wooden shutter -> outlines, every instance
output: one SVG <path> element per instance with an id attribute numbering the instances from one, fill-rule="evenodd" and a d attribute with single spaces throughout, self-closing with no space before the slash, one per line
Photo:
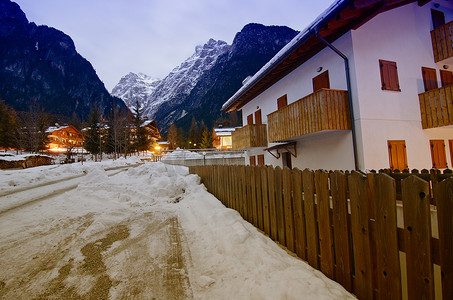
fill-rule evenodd
<path id="1" fill-rule="evenodd" d="M 250 166 L 255 166 L 256 164 L 255 156 L 251 156 L 249 157 L 250 161 Z"/>
<path id="2" fill-rule="evenodd" d="M 440 74 L 441 78 L 442 87 L 448 86 L 453 84 L 453 72 L 444 70 L 440 70 Z"/>
<path id="3" fill-rule="evenodd" d="M 435 29 L 445 24 L 445 16 L 443 12 L 433 9 L 431 9 L 432 18 L 433 24 L 433 28 Z"/>
<path id="4" fill-rule="evenodd" d="M 253 114 L 251 114 L 247 116 L 247 125 L 252 125 L 253 123 Z"/>
<path id="5" fill-rule="evenodd" d="M 262 119 L 261 108 L 259 111 L 258 109 L 255 113 L 255 124 L 262 124 Z"/>
<path id="6" fill-rule="evenodd" d="M 390 140 L 389 139 L 388 144 L 390 167 L 393 170 L 397 169 L 400 170 L 408 169 L 407 158 L 405 141 L 403 140 Z"/>
<path id="7" fill-rule="evenodd" d="M 286 106 L 287 106 L 287 96 L 286 94 L 277 99 L 277 105 L 278 109 L 280 109 Z"/>
<path id="8" fill-rule="evenodd" d="M 444 140 L 430 140 L 431 153 L 433 165 L 433 168 L 440 169 L 448 168 L 447 167 L 446 154 L 445 149 L 445 145 Z"/>
<path id="9" fill-rule="evenodd" d="M 397 67 L 396 62 L 383 60 L 379 60 L 380 69 L 381 77 L 382 90 L 386 90 L 401 91 L 400 89 L 397 71 Z"/>
<path id="10" fill-rule="evenodd" d="M 436 69 L 430 68 L 422 67 L 422 73 L 423 81 L 425 89 L 425 92 L 430 90 L 437 89 L 438 87 L 436 71 Z"/>
<path id="11" fill-rule="evenodd" d="M 330 87 L 329 77 L 328 70 L 324 72 L 317 76 L 312 79 L 313 83 L 313 92 L 315 92 L 323 88 L 325 88 L 329 89 Z"/>
<path id="12" fill-rule="evenodd" d="M 259 167 L 260 166 L 264 166 L 265 162 L 264 164 L 264 154 L 259 155 L 257 157 Z"/>

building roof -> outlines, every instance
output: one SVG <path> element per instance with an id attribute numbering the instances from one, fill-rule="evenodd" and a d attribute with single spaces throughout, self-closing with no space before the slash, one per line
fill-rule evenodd
<path id="1" fill-rule="evenodd" d="M 222 112 L 228 112 L 240 109 L 247 103 L 308 60 L 316 54 L 326 47 L 316 36 L 316 32 L 326 40 L 331 43 L 352 29 L 356 29 L 380 13 L 414 2 L 416 0 L 337 0 L 308 26 L 296 36 L 284 47 L 265 65 L 252 77 L 246 81 L 242 87 L 222 106 Z M 418 0 L 418 5 L 422 6 L 431 0 Z"/>

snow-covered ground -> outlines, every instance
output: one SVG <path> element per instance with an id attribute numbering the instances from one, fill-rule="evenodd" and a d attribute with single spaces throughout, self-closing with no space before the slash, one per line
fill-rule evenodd
<path id="1" fill-rule="evenodd" d="M 95 163 L 45 166 L 21 170 L 0 170 L 0 299 L 59 298 L 76 298 L 80 295 L 88 299 L 336 299 L 355 298 L 338 284 L 330 280 L 304 262 L 289 254 L 247 222 L 235 211 L 225 207 L 200 184 L 198 176 L 189 174 L 188 168 L 148 162 L 138 165 L 139 160 L 133 158 Z"/>

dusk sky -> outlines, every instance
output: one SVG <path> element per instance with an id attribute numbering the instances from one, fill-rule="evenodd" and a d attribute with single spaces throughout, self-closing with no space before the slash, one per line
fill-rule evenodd
<path id="1" fill-rule="evenodd" d="M 249 23 L 260 23 L 266 25 L 284 25 L 296 30 L 302 30 L 335 1 L 333 0 L 216 0 L 64 0 L 16 0 L 26 15 L 28 20 L 39 25 L 47 25 L 58 29 L 71 36 L 79 53 L 91 63 L 109 91 L 117 84 L 121 77 L 131 72 L 140 72 L 156 78 L 164 78 L 171 70 L 193 54 L 197 45 L 203 45 L 211 38 L 224 41 L 231 44 L 236 33 Z"/>

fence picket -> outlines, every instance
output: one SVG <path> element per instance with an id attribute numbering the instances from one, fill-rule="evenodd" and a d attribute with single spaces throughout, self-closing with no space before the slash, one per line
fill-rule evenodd
<path id="1" fill-rule="evenodd" d="M 261 171 L 261 167 L 256 165 L 255 169 L 256 189 L 256 206 L 257 222 L 257 226 L 260 230 L 264 231 L 263 224 L 263 205 L 262 192 Z"/>
<path id="2" fill-rule="evenodd" d="M 366 177 L 358 172 L 354 171 L 348 179 L 351 215 L 351 229 L 353 242 L 355 277 L 354 291 L 359 299 L 373 299 L 373 288 L 371 252 L 370 243 L 369 212 L 368 206 L 373 203 L 367 202 L 366 185 Z"/>
<path id="3" fill-rule="evenodd" d="M 269 209 L 269 203 L 268 188 L 268 184 L 267 169 L 264 165 L 260 168 L 261 172 L 261 182 L 262 190 L 263 212 L 263 230 L 266 234 L 270 236 L 270 230 Z"/>
<path id="4" fill-rule="evenodd" d="M 334 279 L 334 265 L 333 242 L 330 218 L 330 207 L 329 190 L 328 173 L 321 170 L 315 171 L 315 184 L 317 204 L 317 212 L 319 235 L 320 251 L 321 271 L 330 278 Z"/>
<path id="5" fill-rule="evenodd" d="M 453 179 L 446 179 L 439 183 L 434 191 L 437 205 L 439 239 L 439 241 L 441 268 L 442 294 L 443 299 L 453 299 L 453 268 L 451 267 L 453 264 L 453 189 Z"/>
<path id="6" fill-rule="evenodd" d="M 424 299 L 434 299 L 434 280 L 433 267 L 431 257 L 431 239 L 430 210 L 429 187 L 427 182 L 415 176 L 410 176 L 402 181 L 402 190 L 404 221 L 404 231 L 406 252 L 407 274 L 407 282 L 408 298 L 413 299 L 417 298 Z"/>
<path id="7" fill-rule="evenodd" d="M 269 194 L 268 192 L 269 199 L 269 203 L 270 225 L 270 236 L 272 240 L 277 241 L 278 236 L 277 233 L 277 219 L 276 214 L 275 193 L 275 173 L 273 168 L 269 166 L 267 167 Z"/>
<path id="8" fill-rule="evenodd" d="M 285 234 L 285 221 L 284 217 L 283 194 L 282 171 L 280 167 L 275 167 L 275 191 L 276 189 L 275 200 L 276 216 L 277 222 L 277 232 L 278 240 L 281 245 L 286 245 Z"/>
<path id="9" fill-rule="evenodd" d="M 301 259 L 306 260 L 306 242 L 305 223 L 305 219 L 303 206 L 302 183 L 302 172 L 297 168 L 292 170 L 293 201 L 294 215 L 294 223 L 295 245 L 295 252 Z"/>
<path id="10" fill-rule="evenodd" d="M 295 252 L 294 224 L 294 218 L 292 194 L 292 185 L 291 170 L 285 166 L 282 173 L 283 189 L 283 200 L 284 214 L 285 232 L 286 246 L 290 251 Z"/>
<path id="11" fill-rule="evenodd" d="M 402 299 L 401 277 L 398 246 L 397 228 L 396 205 L 396 193 L 395 180 L 386 174 L 380 174 L 375 177 L 374 188 L 374 199 L 376 231 L 376 252 L 379 253 L 377 260 L 378 299 Z"/>
<path id="12" fill-rule="evenodd" d="M 347 176 L 339 171 L 335 171 L 330 174 L 330 179 L 332 199 L 333 219 L 334 233 L 335 259 L 336 264 L 335 271 L 335 277 L 339 283 L 349 291 L 352 291 L 352 272 L 351 261 L 350 236 L 349 238 L 350 229 L 348 223 L 348 212 L 347 189 Z"/>
<path id="13" fill-rule="evenodd" d="M 319 249 L 318 244 L 316 212 L 314 197 L 314 174 L 310 170 L 306 169 L 303 172 L 304 209 L 306 221 L 306 225 L 307 253 L 307 259 L 309 264 L 314 268 L 318 268 L 319 264 L 318 259 Z"/>

